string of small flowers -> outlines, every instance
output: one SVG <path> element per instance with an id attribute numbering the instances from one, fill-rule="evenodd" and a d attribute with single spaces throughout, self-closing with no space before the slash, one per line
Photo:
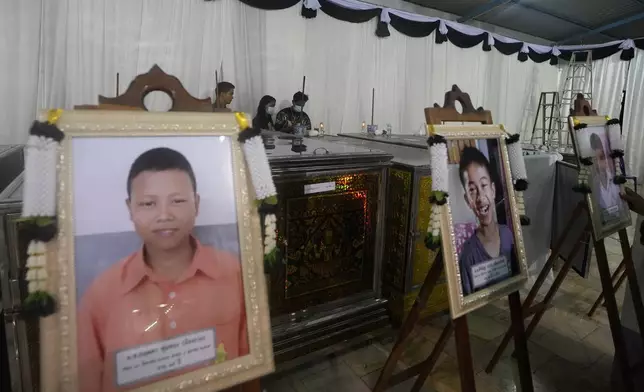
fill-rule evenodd
<path id="1" fill-rule="evenodd" d="M 430 167 L 432 179 L 432 187 L 429 200 L 431 206 L 430 221 L 425 238 L 425 244 L 428 249 L 435 250 L 439 248 L 441 244 L 441 234 L 440 230 L 441 222 L 441 207 L 447 203 L 448 199 L 448 163 L 447 142 L 445 138 L 439 135 L 433 135 L 428 138 L 427 142 L 429 146 L 430 160 Z"/>

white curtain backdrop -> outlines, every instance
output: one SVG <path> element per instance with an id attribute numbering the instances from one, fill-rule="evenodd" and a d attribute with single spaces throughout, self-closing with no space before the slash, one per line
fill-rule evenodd
<path id="1" fill-rule="evenodd" d="M 626 149 L 626 154 L 625 158 L 629 174 L 637 176 L 639 185 L 644 182 L 644 157 L 641 155 L 644 147 L 644 51 L 636 49 L 635 58 L 631 61 L 628 82 L 626 88 L 626 94 L 623 131 Z"/>
<path id="2" fill-rule="evenodd" d="M 303 75 L 307 77 L 306 92 L 311 97 L 306 109 L 314 123 L 324 122 L 330 133 L 358 132 L 362 121 L 370 121 L 372 87 L 376 92 L 374 122 L 384 128 L 390 122 L 395 133 L 415 133 L 424 122 L 423 109 L 437 102 L 442 104 L 444 93 L 456 84 L 470 94 L 474 104 L 492 111 L 495 122 L 505 124 L 510 132 L 530 132 L 540 92 L 557 90 L 558 70 L 547 63 L 519 62 L 515 56 L 505 56 L 494 50 L 484 53 L 480 47 L 461 49 L 448 43 L 435 44 L 433 35 L 426 38 L 409 38 L 392 29 L 390 37 L 382 39 L 375 36 L 375 23 L 353 24 L 336 20 L 319 11 L 317 18 L 309 20 L 300 17 L 300 7 L 279 11 L 263 11 L 249 7 L 236 0 L 205 2 L 201 0 L 24 0 L 18 1 L 0 0 L 0 48 L 2 52 L 0 82 L 0 144 L 25 142 L 28 126 L 40 108 L 60 107 L 70 109 L 75 105 L 97 103 L 97 95 L 114 96 L 116 92 L 116 73 L 120 74 L 120 92 L 138 74 L 145 72 L 155 63 L 180 79 L 190 93 L 199 97 L 211 96 L 215 83 L 213 73 L 223 67 L 225 79 L 237 85 L 232 108 L 254 113 L 259 99 L 265 94 L 273 95 L 281 106 L 286 106 L 295 92 L 301 89 Z"/>

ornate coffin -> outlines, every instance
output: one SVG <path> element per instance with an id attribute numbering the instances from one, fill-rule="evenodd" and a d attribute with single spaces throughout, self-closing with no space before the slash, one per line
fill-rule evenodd
<path id="1" fill-rule="evenodd" d="M 429 165 L 429 157 L 425 137 L 409 135 L 374 136 L 358 134 L 345 134 L 329 139 L 336 143 L 353 145 L 367 148 L 380 149 L 393 155 L 392 166 L 388 169 L 387 178 L 388 183 L 386 201 L 387 205 L 382 277 L 383 294 L 387 300 L 394 324 L 400 324 L 411 309 L 426 275 L 434 260 L 435 253 L 428 250 L 424 243 L 424 237 L 429 223 L 431 206 L 429 202 L 429 195 L 431 191 L 431 177 Z M 426 307 L 420 314 L 426 317 L 448 310 L 447 286 L 443 276 L 437 287 L 432 293 Z"/>
<path id="2" fill-rule="evenodd" d="M 284 240 L 280 245 L 284 260 L 266 271 L 269 279 L 269 300 L 273 322 L 273 342 L 276 362 L 281 362 L 324 348 L 389 324 L 385 302 L 382 298 L 379 278 L 382 254 L 382 232 L 384 225 L 384 198 L 386 169 L 391 158 L 389 154 L 351 146 L 342 146 L 317 139 L 296 139 L 295 144 L 303 141 L 307 151 L 293 146 L 293 137 L 276 137 L 275 149 L 267 150 L 278 194 L 277 228 L 279 235 Z"/>
<path id="3" fill-rule="evenodd" d="M 27 244 L 21 235 L 21 225 L 19 221 L 21 208 L 23 176 L 23 152 L 21 147 L 0 148 L 0 167 L 2 167 L 2 180 L 4 185 L 0 193 L 0 300 L 2 311 L 0 346 L 2 372 L 1 391 L 22 392 L 31 392 L 39 389 L 39 337 L 38 320 L 25 319 L 20 311 L 22 303 L 27 293 L 25 282 L 22 278 L 26 257 Z"/>

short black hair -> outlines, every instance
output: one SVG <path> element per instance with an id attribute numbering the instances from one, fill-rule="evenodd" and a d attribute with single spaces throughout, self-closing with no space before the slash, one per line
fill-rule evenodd
<path id="1" fill-rule="evenodd" d="M 235 89 L 235 87 L 232 83 L 224 81 L 217 83 L 216 92 L 217 95 L 224 93 L 227 93 Z"/>
<path id="2" fill-rule="evenodd" d="M 298 91 L 293 96 L 292 102 L 308 102 L 309 98 L 307 95 L 302 92 Z"/>
<path id="3" fill-rule="evenodd" d="M 600 138 L 596 133 L 592 133 L 590 137 L 590 143 L 592 150 L 604 150 L 603 144 Z"/>
<path id="4" fill-rule="evenodd" d="M 194 192 L 196 192 L 196 179 L 191 165 L 185 156 L 177 151 L 166 147 L 159 147 L 147 151 L 141 154 L 131 165 L 127 180 L 127 193 L 129 198 L 131 195 L 132 181 L 141 173 L 147 171 L 158 172 L 172 170 L 178 170 L 186 173 L 190 178 Z"/>
<path id="5" fill-rule="evenodd" d="M 464 147 L 460 154 L 459 169 L 459 176 L 463 187 L 465 187 L 465 181 L 463 175 L 467 170 L 469 166 L 473 164 L 477 164 L 483 167 L 487 170 L 490 175 L 490 181 L 495 182 L 492 177 L 492 172 L 489 160 L 478 148 L 467 146 L 469 147 Z"/>

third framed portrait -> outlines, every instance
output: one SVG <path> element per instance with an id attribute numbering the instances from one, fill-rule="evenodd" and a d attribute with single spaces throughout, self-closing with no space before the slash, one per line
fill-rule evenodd
<path id="1" fill-rule="evenodd" d="M 620 194 L 623 190 L 623 185 L 617 184 L 614 180 L 620 170 L 617 166 L 619 161 L 612 157 L 613 149 L 610 142 L 609 131 L 606 118 L 602 116 L 581 116 L 577 117 L 570 117 L 570 128 L 575 150 L 579 163 L 580 171 L 584 169 L 581 156 L 581 151 L 588 150 L 588 176 L 587 180 L 589 193 L 585 195 L 595 240 L 603 239 L 631 225 L 632 219 L 627 203 L 621 199 Z M 575 130 L 575 124 L 584 124 L 579 130 Z M 580 143 L 584 144 L 585 148 L 580 147 Z"/>
<path id="2" fill-rule="evenodd" d="M 441 227 L 444 263 L 448 281 L 451 313 L 455 318 L 519 289 L 527 280 L 527 265 L 518 209 L 513 187 L 508 152 L 505 141 L 506 134 L 499 125 L 444 125 L 433 127 L 434 133 L 445 138 L 447 142 L 448 203 L 440 207 Z"/>

